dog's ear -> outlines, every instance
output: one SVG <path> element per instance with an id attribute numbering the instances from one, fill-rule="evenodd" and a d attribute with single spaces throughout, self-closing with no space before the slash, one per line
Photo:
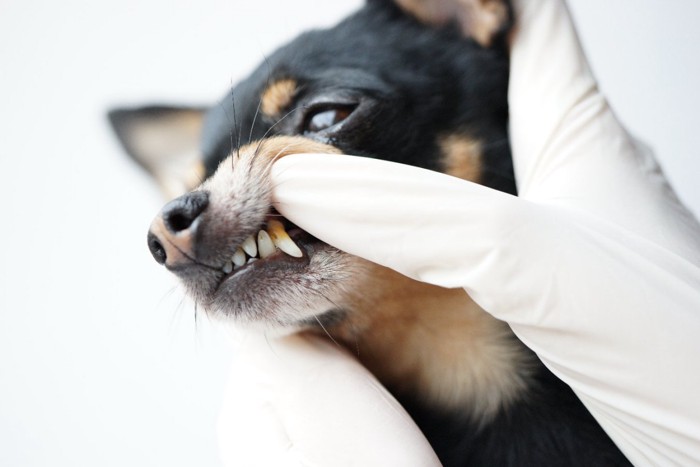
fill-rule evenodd
<path id="1" fill-rule="evenodd" d="M 456 21 L 465 36 L 472 38 L 485 47 L 489 47 L 503 40 L 512 26 L 513 18 L 512 9 L 509 0 L 368 0 L 371 1 L 392 1 L 403 10 L 425 24 L 439 26 Z"/>
<path id="2" fill-rule="evenodd" d="M 204 179 L 204 168 L 199 148 L 199 143 L 205 111 L 205 108 L 154 106 L 126 109 L 114 109 L 108 113 L 109 120 L 125 150 L 134 160 L 152 174 L 168 198 L 174 198 L 194 188 Z"/>

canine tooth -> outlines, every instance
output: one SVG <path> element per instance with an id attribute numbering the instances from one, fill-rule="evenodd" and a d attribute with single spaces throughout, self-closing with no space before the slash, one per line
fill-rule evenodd
<path id="1" fill-rule="evenodd" d="M 246 256 L 244 251 L 239 247 L 238 247 L 235 252 L 232 258 L 232 260 L 233 264 L 237 267 L 243 266 L 246 262 Z"/>
<path id="2" fill-rule="evenodd" d="M 273 242 L 268 233 L 264 230 L 260 230 L 257 237 L 258 243 L 258 251 L 261 258 L 265 258 L 271 255 L 275 252 L 275 247 Z"/>
<path id="3" fill-rule="evenodd" d="M 245 239 L 241 246 L 244 252 L 248 254 L 251 258 L 257 256 L 258 252 L 257 245 L 254 237 L 251 235 Z"/>
<path id="4" fill-rule="evenodd" d="M 233 265 L 231 261 L 229 260 L 230 261 L 226 261 L 222 269 L 225 274 L 229 274 L 233 269 Z"/>
<path id="5" fill-rule="evenodd" d="M 284 225 L 280 222 L 276 220 L 270 220 L 268 223 L 268 228 L 267 230 L 275 246 L 287 254 L 294 257 L 302 257 L 303 253 L 300 249 L 289 236 L 284 228 Z"/>

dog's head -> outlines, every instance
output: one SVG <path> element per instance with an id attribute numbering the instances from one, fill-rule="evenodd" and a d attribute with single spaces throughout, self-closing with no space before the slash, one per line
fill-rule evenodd
<path id="1" fill-rule="evenodd" d="M 504 38 L 512 17 L 506 2 L 494 0 L 448 1 L 438 2 L 370 0 L 363 8 L 331 29 L 309 31 L 273 53 L 249 77 L 229 91 L 218 104 L 206 109 L 155 106 L 111 112 L 110 118 L 126 150 L 152 173 L 171 196 L 194 189 L 168 203 L 154 221 L 147 240 L 155 259 L 180 277 L 190 295 L 209 313 L 274 328 L 296 329 L 311 325 L 336 323 L 366 307 L 379 307 L 382 300 L 398 300 L 426 294 L 426 287 L 330 247 L 283 219 L 271 206 L 270 164 L 277 158 L 298 152 L 344 153 L 390 160 L 444 172 L 509 192 L 515 192 L 507 135 L 507 88 L 508 64 Z M 457 16 L 456 3 L 464 4 Z"/>

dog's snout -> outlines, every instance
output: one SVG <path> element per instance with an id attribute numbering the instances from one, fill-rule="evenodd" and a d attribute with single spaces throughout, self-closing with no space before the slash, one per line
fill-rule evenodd
<path id="1" fill-rule="evenodd" d="M 195 191 L 179 197 L 165 205 L 150 227 L 147 239 L 148 247 L 155 260 L 160 264 L 165 264 L 169 269 L 191 261 L 194 257 L 195 236 L 199 224 L 198 220 L 209 204 L 209 194 L 204 191 Z"/>

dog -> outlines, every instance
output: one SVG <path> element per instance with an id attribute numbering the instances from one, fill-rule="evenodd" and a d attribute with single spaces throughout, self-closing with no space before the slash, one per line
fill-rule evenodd
<path id="1" fill-rule="evenodd" d="M 219 103 L 204 109 L 155 105 L 111 111 L 108 118 L 127 152 L 153 175 L 168 195 L 174 197 L 154 219 L 147 237 L 152 256 L 180 278 L 187 293 L 212 316 L 269 332 L 312 332 L 326 335 L 350 349 L 406 407 L 446 466 L 483 465 L 515 466 L 532 465 L 602 466 L 630 464 L 566 384 L 557 379 L 512 333 L 509 326 L 480 309 L 465 292 L 416 282 L 395 272 L 333 248 L 286 220 L 272 207 L 270 167 L 275 160 L 296 153 L 343 153 L 389 160 L 442 172 L 512 194 L 517 193 L 509 146 L 507 92 L 509 70 L 507 40 L 514 19 L 507 0 L 469 0 L 462 3 L 469 15 L 456 18 L 449 7 L 456 1 L 370 0 L 358 11 L 330 29 L 309 31 L 276 51 L 246 79 L 229 90 Z"/>

